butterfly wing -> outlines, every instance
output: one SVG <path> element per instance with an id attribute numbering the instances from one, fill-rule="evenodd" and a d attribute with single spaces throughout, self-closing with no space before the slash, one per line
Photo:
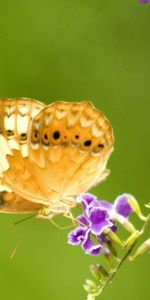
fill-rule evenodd
<path id="1" fill-rule="evenodd" d="M 1 100 L 0 105 L 0 169 L 1 183 L 5 184 L 11 188 L 13 193 L 6 195 L 2 211 L 22 211 L 26 212 L 36 208 L 38 209 L 42 205 L 50 207 L 49 212 L 54 215 L 65 211 L 76 205 L 75 197 L 79 194 L 88 190 L 93 186 L 105 179 L 108 174 L 106 167 L 108 159 L 113 149 L 113 135 L 111 125 L 101 112 L 97 111 L 90 102 L 71 103 L 60 101 L 51 104 L 47 106 L 32 99 L 14 99 L 12 100 Z"/>
<path id="2" fill-rule="evenodd" d="M 35 116 L 31 124 L 30 133 L 28 141 L 29 145 L 29 158 L 32 170 L 32 174 L 36 177 L 38 183 L 44 186 L 49 201 L 58 201 L 69 196 L 75 196 L 80 193 L 85 192 L 98 182 L 104 179 L 108 172 L 106 172 L 106 165 L 109 157 L 113 149 L 113 135 L 111 125 L 101 112 L 97 111 L 90 102 L 72 103 L 59 101 L 45 107 L 39 114 Z"/>
<path id="3" fill-rule="evenodd" d="M 36 114 L 44 108 L 44 104 L 32 99 L 4 99 L 0 101 L 0 164 L 1 184 L 5 184 L 11 188 L 14 192 L 22 197 L 27 199 L 33 202 L 38 202 L 43 200 L 40 199 L 44 198 L 36 181 L 32 175 L 31 176 L 28 160 L 29 153 L 28 152 L 28 145 L 27 140 L 29 129 L 30 123 Z"/>
<path id="4" fill-rule="evenodd" d="M 9 192 L 4 189 L 4 190 L 0 192 L 0 212 L 7 213 L 30 213 L 37 212 L 42 206 L 42 205 L 28 201 L 20 196 L 14 193 L 9 191 Z"/>

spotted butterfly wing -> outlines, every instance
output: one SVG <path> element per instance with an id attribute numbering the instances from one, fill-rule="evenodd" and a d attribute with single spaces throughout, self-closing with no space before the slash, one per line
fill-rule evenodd
<path id="1" fill-rule="evenodd" d="M 52 217 L 57 214 L 66 212 L 76 205 L 76 196 L 79 194 L 88 190 L 93 186 L 105 179 L 109 172 L 106 168 L 107 161 L 113 149 L 113 139 L 112 128 L 110 124 L 103 114 L 96 110 L 90 102 L 79 102 L 81 103 L 59 101 L 46 106 L 42 104 L 29 100 L 32 104 L 30 107 L 30 116 L 32 113 L 32 108 L 35 104 L 39 112 L 35 113 L 33 117 L 28 117 L 28 125 L 26 125 L 26 132 L 21 132 L 14 128 L 15 134 L 15 140 L 22 146 L 19 139 L 22 133 L 26 133 L 26 140 L 24 148 L 18 149 L 10 147 L 13 153 L 5 150 L 5 166 L 0 159 L 0 164 L 2 171 L 2 183 L 8 185 L 16 195 L 18 195 L 27 201 L 43 206 L 43 213 L 47 217 Z M 7 137 L 4 130 L 12 130 L 6 127 L 2 119 L 2 133 L 1 137 L 8 144 L 10 144 L 8 136 Z M 18 118 L 18 108 L 15 114 L 15 125 Z M 18 106 L 22 100 L 16 100 L 16 106 Z"/>
<path id="2" fill-rule="evenodd" d="M 1 185 L 6 185 L 11 190 L 22 198 L 31 199 L 30 192 L 36 192 L 37 197 L 40 196 L 42 197 L 41 193 L 38 194 L 39 189 L 34 178 L 32 176 L 29 169 L 28 162 L 29 157 L 28 152 L 27 136 L 29 131 L 30 123 L 34 117 L 44 106 L 44 104 L 32 99 L 5 99 L 0 101 L 0 179 Z M 3 200 L 3 211 L 5 207 Z M 8 208 L 8 202 L 7 204 L 7 210 Z M 1 205 L 0 209 L 2 209 Z"/>

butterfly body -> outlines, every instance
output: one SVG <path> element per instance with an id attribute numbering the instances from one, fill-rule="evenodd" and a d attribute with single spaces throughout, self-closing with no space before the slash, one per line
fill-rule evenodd
<path id="1" fill-rule="evenodd" d="M 0 211 L 5 212 L 23 212 L 36 211 L 39 217 L 50 218 L 58 214 L 65 214 L 70 211 L 72 207 L 76 206 L 76 198 L 79 194 L 87 191 L 93 186 L 105 179 L 109 172 L 106 168 L 107 161 L 113 149 L 113 135 L 111 125 L 101 112 L 95 109 L 93 105 L 88 101 L 82 102 L 68 102 L 60 101 L 47 105 L 31 99 L 1 99 L 0 105 L 0 182 L 11 190 L 11 195 L 9 205 L 6 196 L 2 206 L 0 206 Z"/>

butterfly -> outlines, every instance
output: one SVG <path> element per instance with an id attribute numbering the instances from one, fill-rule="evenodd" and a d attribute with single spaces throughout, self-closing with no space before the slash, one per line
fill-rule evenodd
<path id="1" fill-rule="evenodd" d="M 92 103 L 88 101 L 80 102 L 69 102 L 59 101 L 46 105 L 34 99 L 22 98 L 15 98 L 13 99 L 4 99 L 0 100 L 0 185 L 1 189 L 0 196 L 0 212 L 13 213 L 28 213 L 35 212 L 37 217 L 50 219 L 59 214 L 67 215 L 77 204 L 77 196 L 87 191 L 101 182 L 108 176 L 109 171 L 106 167 L 108 159 L 113 149 L 114 138 L 111 124 L 102 113 L 95 108 Z"/>

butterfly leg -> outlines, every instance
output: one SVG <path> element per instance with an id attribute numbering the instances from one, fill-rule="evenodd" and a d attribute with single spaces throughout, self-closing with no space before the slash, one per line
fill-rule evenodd
<path id="1" fill-rule="evenodd" d="M 70 219 L 71 219 L 71 220 L 73 224 L 73 226 L 78 226 L 76 225 L 81 226 L 87 226 L 85 224 L 80 221 L 80 220 L 73 216 L 72 212 L 70 211 L 69 211 L 65 213 L 64 216 Z"/>
<path id="2" fill-rule="evenodd" d="M 47 219 L 55 226 L 59 229 L 67 229 L 71 227 L 76 225 L 75 223 L 75 219 L 72 214 L 69 210 L 70 209 L 65 210 L 65 212 L 63 211 L 59 212 L 59 213 L 52 209 L 52 207 L 45 207 L 41 209 L 40 209 L 36 217 L 42 219 Z M 59 214 L 62 214 L 63 212 L 63 216 L 64 216 L 72 220 L 72 224 L 68 226 L 61 226 L 56 223 L 53 219 L 53 217 L 54 217 Z"/>
<path id="3" fill-rule="evenodd" d="M 64 214 L 64 217 L 69 218 L 72 222 L 73 226 L 74 226 L 78 225 L 75 223 L 77 223 L 77 219 L 73 216 L 72 212 L 68 209 Z"/>
<path id="4" fill-rule="evenodd" d="M 70 228 L 74 226 L 72 224 L 67 226 L 61 226 L 57 224 L 54 220 L 50 219 L 48 220 L 57 228 L 63 230 L 69 229 Z"/>

